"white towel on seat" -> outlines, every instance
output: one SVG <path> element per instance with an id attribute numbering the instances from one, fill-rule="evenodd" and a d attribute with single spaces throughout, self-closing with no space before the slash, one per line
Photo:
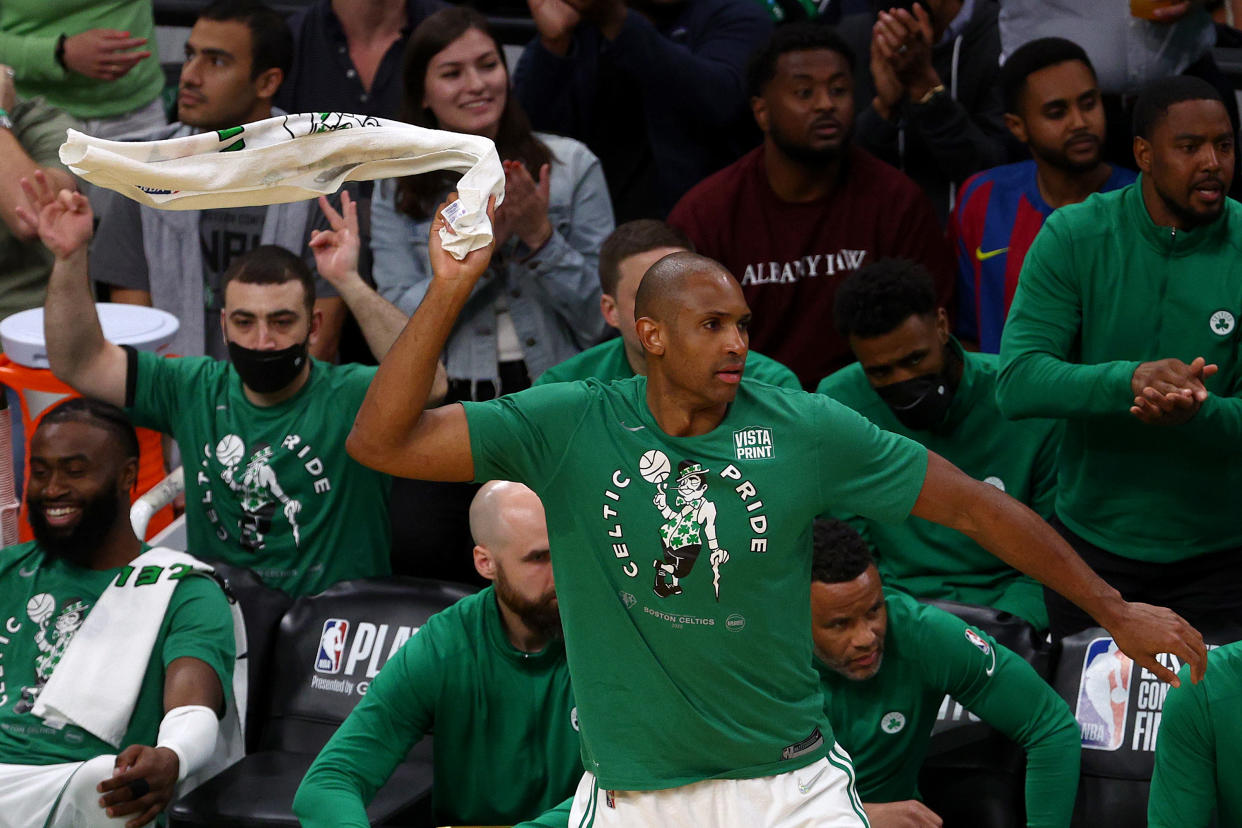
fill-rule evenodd
<path id="1" fill-rule="evenodd" d="M 450 219 L 454 234 L 440 231 L 445 249 L 458 259 L 492 241 L 492 227 L 486 215 L 487 198 L 494 194 L 498 206 L 504 194 L 504 170 L 490 138 L 428 129 L 385 119 L 341 113 L 307 113 L 278 116 L 238 127 L 159 141 L 121 142 L 98 139 L 70 129 L 59 158 L 78 176 L 154 208 L 177 210 L 264 205 L 302 200 L 336 192 L 344 182 L 396 177 L 440 170 L 464 172 L 457 188 L 461 213 Z"/>
<path id="2" fill-rule="evenodd" d="M 210 573 L 211 567 L 186 553 L 155 546 L 132 561 L 133 572 L 121 587 L 111 582 L 86 617 L 30 711 L 54 729 L 72 723 L 119 750 L 135 707 L 145 674 L 170 601 L 179 580 L 169 577 L 182 570 L 173 568 L 179 564 Z M 244 752 L 243 726 L 247 700 L 247 645 L 243 620 L 236 602 L 231 602 L 236 649 L 232 699 L 222 722 L 215 753 L 208 767 L 184 781 L 183 793 L 241 757 Z M 163 567 L 157 581 L 136 585 L 144 566 Z"/>

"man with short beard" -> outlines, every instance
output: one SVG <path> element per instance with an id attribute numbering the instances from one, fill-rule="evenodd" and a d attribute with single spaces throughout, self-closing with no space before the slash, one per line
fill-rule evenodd
<path id="1" fill-rule="evenodd" d="M 1105 137 L 1105 116 L 1093 67 L 1081 46 L 1060 38 L 1045 38 L 1029 42 L 1012 54 L 999 72 L 1005 99 L 1005 122 L 1013 135 L 1030 149 L 1032 160 L 991 168 L 965 181 L 949 227 L 958 262 L 956 330 L 961 337 L 987 353 L 996 353 L 1026 253 L 1043 223 L 1056 208 L 1084 201 L 1091 193 L 1114 191 L 1135 181 L 1135 172 L 1105 163 L 1101 158 Z"/>
<path id="2" fill-rule="evenodd" d="M 853 52 L 833 30 L 816 23 L 780 26 L 751 61 L 749 72 L 752 114 L 764 135 L 763 145 L 699 184 L 682 198 L 669 217 L 669 223 L 687 233 L 699 253 L 723 264 L 738 280 L 754 316 L 749 332 L 751 347 L 791 368 L 808 391 L 827 375 L 852 361 L 846 341 L 832 330 L 831 321 L 836 285 L 848 274 L 880 258 L 906 258 L 923 264 L 936 279 L 938 301 L 947 306 L 953 282 L 950 252 L 929 200 L 908 177 L 854 145 Z"/>
<path id="3" fill-rule="evenodd" d="M 1097 573 L 1130 601 L 1156 597 L 1202 629 L 1233 630 L 1242 609 L 1242 523 L 1237 518 L 1237 494 L 1242 488 L 1242 360 L 1238 347 L 1238 314 L 1242 312 L 1242 205 L 1226 197 L 1235 169 L 1235 136 L 1226 109 L 1214 87 L 1195 77 L 1172 77 L 1153 83 L 1136 100 L 1134 154 L 1141 174 L 1136 184 L 1059 209 L 1047 220 L 1026 256 L 1015 299 L 1002 337 L 997 400 L 1007 418 L 1045 417 L 1065 420 L 1066 429 L 1058 460 L 1058 485 L 1053 525 Z M 1045 594 L 1054 639 L 1093 625 L 1088 618 L 1050 592 Z"/>
<path id="4" fill-rule="evenodd" d="M 31 439 L 26 505 L 36 540 L 0 551 L 0 617 L 8 618 L 0 643 L 0 815 L 8 828 L 36 828 L 42 826 L 148 824 L 173 798 L 177 781 L 199 769 L 203 756 L 212 754 L 231 681 L 235 653 L 232 615 L 224 593 L 211 577 L 142 563 L 146 547 L 134 535 L 127 515 L 138 466 L 138 442 L 133 427 L 120 409 L 95 400 L 75 398 L 46 412 Z M 40 697 L 50 698 L 49 681 L 83 660 L 70 648 L 104 593 L 114 588 L 157 589 L 150 584 L 176 579 L 122 738 L 112 742 L 96 717 L 90 724 L 62 720 L 41 708 Z M 96 629 L 88 647 L 109 646 Z M 73 673 L 72 679 L 90 684 L 100 677 Z M 132 617 L 124 620 L 133 632 L 144 620 Z M 65 677 L 57 689 L 65 700 Z"/>
<path id="5" fill-rule="evenodd" d="M 427 733 L 435 733 L 435 783 L 431 799 L 436 824 L 510 824 L 537 817 L 572 794 L 582 773 L 576 715 L 561 631 L 544 510 L 538 497 L 522 484 L 494 480 L 481 487 L 469 508 L 476 571 L 494 584 L 435 615 L 383 667 L 366 694 L 316 758 L 298 790 L 293 809 L 305 828 L 364 828 L 369 825 L 364 808 L 415 744 Z"/>

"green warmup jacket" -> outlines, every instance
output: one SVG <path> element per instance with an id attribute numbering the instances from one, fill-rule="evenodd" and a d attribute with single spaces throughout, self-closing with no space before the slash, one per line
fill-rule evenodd
<path id="1" fill-rule="evenodd" d="M 1182 687 L 1170 689 L 1165 700 L 1158 738 L 1148 809 L 1148 828 L 1207 828 L 1215 811 L 1220 828 L 1242 827 L 1242 652 L 1242 641 L 1209 651 L 1208 668 L 1203 680 L 1197 686 L 1190 682 L 1188 665 L 1179 672 Z"/>
<path id="2" fill-rule="evenodd" d="M 857 772 L 857 790 L 864 802 L 891 802 L 918 798 L 917 781 L 941 703 L 947 695 L 1025 748 L 1027 759 L 1026 791 L 1027 825 L 1031 828 L 1069 828 L 1078 782 L 1081 746 L 1078 727 L 1066 703 L 1023 659 L 995 642 L 991 637 L 948 613 L 886 588 L 887 632 L 880 670 L 871 680 L 850 680 L 815 658 L 824 694 L 824 709 L 840 745 L 850 754 Z"/>
<path id="3" fill-rule="evenodd" d="M 436 824 L 507 825 L 541 815 L 573 794 L 582 775 L 576 714 L 563 642 L 556 641 L 539 653 L 527 654 L 513 647 L 504 632 L 492 586 L 431 617 L 381 670 L 362 699 L 313 762 L 295 797 L 294 810 L 304 828 L 367 828 L 366 806 L 416 742 L 429 732 L 435 734 L 433 808 Z"/>
<path id="4" fill-rule="evenodd" d="M 1043 226 L 1026 256 L 1014 301 L 1002 337 L 997 397 L 1002 411 L 1010 418 L 1049 417 L 1067 420 L 1059 460 L 1055 513 L 1074 533 L 1114 554 L 1143 561 L 1172 562 L 1209 552 L 1242 546 L 1237 498 L 1242 486 L 1242 371 L 1237 320 L 1242 311 L 1242 204 L 1227 198 L 1222 216 L 1208 225 L 1187 232 L 1154 224 L 1142 202 L 1142 175 L 1135 184 L 1056 210 Z M 1205 381 L 1210 396 L 1190 421 L 1178 426 L 1148 426 L 1130 414 L 1132 374 L 1140 363 L 1175 357 L 1188 363 L 1200 355 L 1220 371 Z"/>
<path id="5" fill-rule="evenodd" d="M 635 375 L 626 355 L 623 341 L 619 336 L 584 351 L 548 369 L 535 381 L 535 385 L 595 378 L 605 382 L 627 379 Z M 747 357 L 744 372 L 744 376 L 769 384 L 799 390 L 802 386 L 794 373 L 779 362 L 751 350 Z"/>
<path id="6" fill-rule="evenodd" d="M 963 359 L 962 378 L 944 422 L 930 430 L 912 430 L 903 425 L 871 386 L 860 364 L 854 363 L 822 380 L 817 390 L 856 410 L 880 428 L 911 438 L 955 464 L 968 475 L 995 486 L 1047 518 L 1051 515 L 1056 479 L 1056 457 L 1062 429 L 1057 421 L 1042 419 L 1006 421 L 995 401 L 997 362 L 995 355 L 964 352 L 955 339 L 950 343 Z M 849 521 L 873 545 L 885 584 L 921 598 L 949 600 L 992 607 L 1020 616 L 1040 630 L 1049 626 L 1041 585 L 1016 571 L 958 531 L 915 517 L 898 524 L 885 524 L 845 513 L 836 516 Z"/>

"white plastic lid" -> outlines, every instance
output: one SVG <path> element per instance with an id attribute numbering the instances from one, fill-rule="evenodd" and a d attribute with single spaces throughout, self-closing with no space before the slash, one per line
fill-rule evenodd
<path id="1" fill-rule="evenodd" d="M 140 350 L 160 353 L 166 350 L 179 328 L 179 320 L 172 314 L 162 310 L 138 305 L 111 303 L 97 303 L 96 308 L 105 339 L 119 345 L 130 345 Z M 26 367 L 44 369 L 49 368 L 44 338 L 43 308 L 39 307 L 13 314 L 0 322 L 0 342 L 6 355 L 15 363 Z"/>

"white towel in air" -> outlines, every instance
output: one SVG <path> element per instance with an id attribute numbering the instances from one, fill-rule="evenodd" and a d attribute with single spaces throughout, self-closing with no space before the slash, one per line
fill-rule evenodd
<path id="1" fill-rule="evenodd" d="M 459 206 L 447 212 L 454 233 L 440 232 L 445 249 L 457 259 L 491 242 L 492 228 L 485 211 L 489 195 L 503 200 L 504 172 L 493 142 L 485 137 L 427 129 L 381 118 L 340 113 L 307 113 L 278 116 L 238 127 L 159 141 L 116 142 L 95 138 L 70 129 L 59 158 L 78 176 L 154 208 L 176 210 L 205 209 L 286 203 L 336 192 L 344 182 L 387 178 L 444 170 L 464 172 L 457 186 Z"/>

